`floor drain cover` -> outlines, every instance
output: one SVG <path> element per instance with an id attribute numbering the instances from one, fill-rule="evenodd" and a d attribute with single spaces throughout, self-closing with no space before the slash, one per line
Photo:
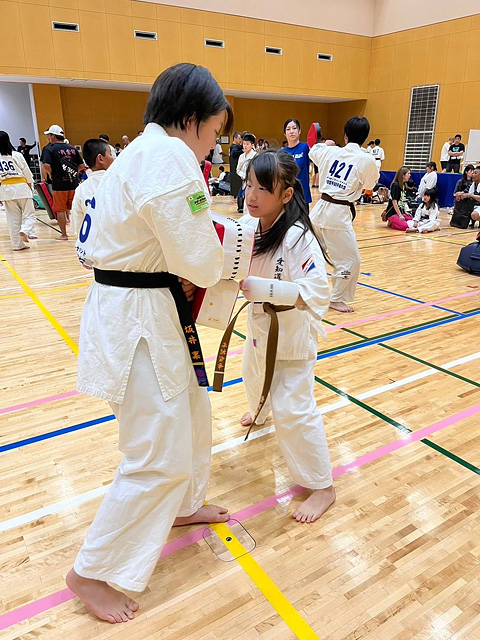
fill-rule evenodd
<path id="1" fill-rule="evenodd" d="M 237 547 L 235 540 L 239 542 L 243 548 L 240 552 L 234 553 L 227 547 L 223 541 L 211 527 L 204 528 L 203 537 L 217 558 L 225 562 L 230 562 L 254 550 L 256 546 L 256 542 L 239 521 L 231 519 L 222 527 L 228 527 L 228 531 L 225 537 L 226 543 L 235 542 L 234 546 Z"/>

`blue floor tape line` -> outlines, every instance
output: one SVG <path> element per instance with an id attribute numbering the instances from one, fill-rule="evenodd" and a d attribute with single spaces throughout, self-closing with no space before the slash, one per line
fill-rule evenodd
<path id="1" fill-rule="evenodd" d="M 401 298 L 421 304 L 425 304 L 425 301 L 424 301 L 400 294 L 384 289 L 377 287 L 364 283 L 358 282 L 358 285 L 390 295 Z M 436 305 L 430 305 L 434 308 L 439 309 L 443 311 L 461 316 L 465 316 L 465 314 L 449 309 Z"/>
<path id="2" fill-rule="evenodd" d="M 430 324 L 425 326 L 403 331 L 393 335 L 369 340 L 356 345 L 349 346 L 317 356 L 317 361 L 325 359 L 349 352 L 417 333 L 464 319 L 480 315 L 480 311 L 475 311 L 452 318 Z M 62 435 L 116 419 L 114 415 L 110 415 L 105 417 L 75 425 L 23 440 L 0 446 L 0 453 L 17 448 Z M 244 380 L 240 377 L 229 381 L 224 382 L 223 386 L 226 387 L 238 384 Z M 211 385 L 207 390 L 212 391 Z"/>
<path id="3" fill-rule="evenodd" d="M 92 426 L 110 421 L 115 419 L 114 414 L 107 416 L 86 422 L 50 432 L 12 443 L 6 445 L 0 446 L 0 453 L 6 451 L 10 450 L 52 438 L 61 435 L 83 429 Z"/>
<path id="4" fill-rule="evenodd" d="M 317 355 L 317 361 L 322 360 L 327 358 L 363 348 L 374 345 L 387 342 L 391 340 L 422 332 L 423 331 L 440 326 L 446 325 L 456 321 L 480 315 L 480 311 L 476 311 L 470 313 L 436 322 L 425 326 L 403 331 L 392 335 L 365 341 L 359 344 L 349 346 L 323 354 Z"/>

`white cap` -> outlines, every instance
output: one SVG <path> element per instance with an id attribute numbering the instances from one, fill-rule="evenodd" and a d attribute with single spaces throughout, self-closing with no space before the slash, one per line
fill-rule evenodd
<path id="1" fill-rule="evenodd" d="M 45 135 L 49 134 L 58 135 L 64 136 L 64 133 L 62 129 L 59 125 L 51 125 L 47 131 L 43 131 Z"/>

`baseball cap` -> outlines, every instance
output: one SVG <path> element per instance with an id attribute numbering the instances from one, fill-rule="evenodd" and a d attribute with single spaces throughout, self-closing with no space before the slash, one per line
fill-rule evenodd
<path id="1" fill-rule="evenodd" d="M 59 125 L 51 125 L 47 131 L 44 131 L 44 134 L 62 135 L 63 137 L 64 133 L 62 129 Z"/>

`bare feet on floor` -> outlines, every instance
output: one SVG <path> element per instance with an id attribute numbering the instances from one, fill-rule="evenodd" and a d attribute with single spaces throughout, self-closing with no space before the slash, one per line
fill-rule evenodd
<path id="1" fill-rule="evenodd" d="M 417 228 L 408 228 L 404 231 L 407 233 L 415 233 L 417 232 Z"/>
<path id="2" fill-rule="evenodd" d="M 335 489 L 331 486 L 321 490 L 314 490 L 308 498 L 293 512 L 292 517 L 299 522 L 306 523 L 312 523 L 322 516 L 335 501 L 336 497 Z"/>
<path id="3" fill-rule="evenodd" d="M 252 416 L 250 412 L 246 412 L 242 417 L 240 421 L 241 425 L 247 427 L 251 425 L 253 421 Z"/>
<path id="4" fill-rule="evenodd" d="M 354 312 L 354 308 L 350 306 L 343 302 L 330 302 L 329 308 L 343 313 L 350 313 Z"/>
<path id="5" fill-rule="evenodd" d="M 60 236 L 55 238 L 56 241 L 66 241 L 68 240 L 68 236 L 66 235 L 62 235 Z"/>
<path id="6" fill-rule="evenodd" d="M 29 242 L 29 238 L 26 233 L 22 232 L 19 233 L 19 234 L 23 241 L 28 244 Z"/>
<path id="7" fill-rule="evenodd" d="M 228 509 L 214 505 L 202 505 L 195 513 L 190 516 L 184 517 L 177 517 L 174 522 L 173 526 L 180 526 L 201 523 L 222 523 L 227 522 L 230 518 L 228 511 Z"/>
<path id="8" fill-rule="evenodd" d="M 135 617 L 135 612 L 139 609 L 139 604 L 121 592 L 116 590 L 103 581 L 83 578 L 77 574 L 72 567 L 66 577 L 66 582 L 68 586 L 82 601 L 85 606 L 96 616 L 100 619 L 112 623 L 127 622 Z"/>

